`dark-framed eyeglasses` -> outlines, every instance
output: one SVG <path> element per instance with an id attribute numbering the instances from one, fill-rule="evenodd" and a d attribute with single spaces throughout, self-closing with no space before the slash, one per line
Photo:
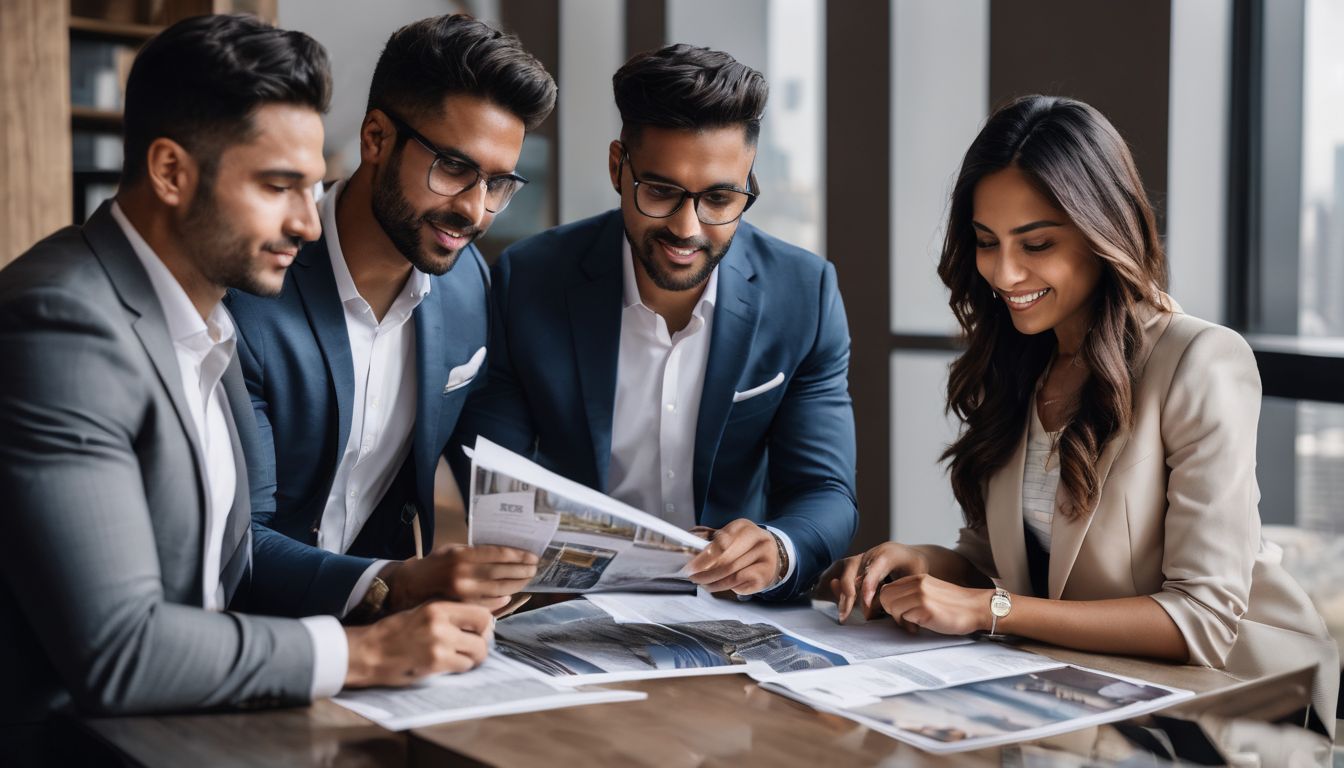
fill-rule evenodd
<path id="1" fill-rule="evenodd" d="M 389 119 L 399 132 L 414 140 L 434 156 L 427 173 L 427 186 L 434 193 L 447 197 L 453 197 L 483 184 L 485 189 L 485 207 L 488 212 L 497 214 L 504 210 L 518 190 L 528 183 L 527 179 L 515 173 L 488 175 L 475 163 L 453 151 L 439 148 L 399 117 L 385 108 L 379 108 Z"/>
<path id="2" fill-rule="evenodd" d="M 748 179 L 749 191 L 727 186 L 718 186 L 693 193 L 677 185 L 640 179 L 627 151 L 623 150 L 618 166 L 618 180 L 623 172 L 623 165 L 630 164 L 635 206 L 640 213 L 651 218 L 667 218 L 677 213 L 688 198 L 692 200 L 697 219 L 703 224 L 714 226 L 729 224 L 737 221 L 760 195 L 754 171 L 749 172 Z"/>

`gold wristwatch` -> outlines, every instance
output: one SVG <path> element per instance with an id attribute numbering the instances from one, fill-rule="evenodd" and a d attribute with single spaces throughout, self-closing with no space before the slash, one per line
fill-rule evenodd
<path id="1" fill-rule="evenodd" d="M 375 576 L 361 601 L 345 617 L 347 622 L 354 624 L 364 624 L 373 622 L 381 616 L 389 593 L 389 588 L 386 582 L 379 576 Z"/>
<path id="2" fill-rule="evenodd" d="M 992 637 L 998 637 L 997 628 L 997 621 L 1007 616 L 1011 610 L 1012 604 L 1010 595 L 1006 590 L 996 587 L 993 594 L 990 599 L 990 608 L 992 616 L 991 629 L 989 635 Z"/>
<path id="3" fill-rule="evenodd" d="M 777 547 L 778 561 L 778 566 L 774 582 L 771 586 L 776 586 L 782 583 L 784 575 L 788 572 L 789 565 L 789 561 L 787 549 L 783 542 L 781 537 L 777 535 L 772 531 L 767 531 L 773 538 Z"/>

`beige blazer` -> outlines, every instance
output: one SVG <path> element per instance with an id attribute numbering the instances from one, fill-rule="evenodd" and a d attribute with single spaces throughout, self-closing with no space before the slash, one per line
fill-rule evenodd
<path id="1" fill-rule="evenodd" d="M 1336 646 L 1306 594 L 1280 565 L 1278 548 L 1261 542 L 1255 463 L 1261 388 L 1256 362 L 1248 345 L 1236 332 L 1186 315 L 1169 298 L 1173 313 L 1146 306 L 1132 429 L 1116 435 L 1105 447 L 1098 463 L 1101 493 L 1093 514 L 1076 521 L 1057 513 L 1052 525 L 1048 586 L 1051 599 L 1090 600 L 1149 595 L 1167 611 L 1186 639 L 1192 664 L 1225 668 L 1234 674 L 1254 677 L 1300 667 L 1311 659 L 1320 663 L 1313 700 L 1324 723 L 1333 728 L 1340 667 Z M 987 480 L 986 524 L 978 529 L 963 529 L 956 549 L 1011 594 L 1032 594 L 1023 533 L 1022 492 L 1027 432 L 1026 425 L 1011 461 Z"/>

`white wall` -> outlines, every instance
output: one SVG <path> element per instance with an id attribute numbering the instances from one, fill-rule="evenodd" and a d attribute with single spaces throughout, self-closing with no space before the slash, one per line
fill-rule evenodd
<path id="1" fill-rule="evenodd" d="M 890 367 L 891 385 L 891 538 L 909 544 L 929 543 L 951 546 L 962 523 L 961 511 L 952 494 L 949 478 L 938 457 L 957 435 L 956 417 L 945 414 L 947 371 L 955 353 L 930 351 L 899 351 L 892 354 Z"/>
<path id="2" fill-rule="evenodd" d="M 1227 178 L 1232 0 L 1181 0 L 1172 3 L 1170 64 L 1167 213 L 1166 222 L 1171 294 L 1187 313 L 1218 323 L 1225 322 L 1227 237 Z"/>
<path id="3" fill-rule="evenodd" d="M 988 114 L 989 0 L 895 0 L 892 16 L 892 54 L 891 281 L 891 322 L 894 333 L 954 333 L 956 324 L 947 305 L 947 293 L 936 273 L 950 193 L 965 152 Z"/>
<path id="4" fill-rule="evenodd" d="M 331 108 L 325 120 L 325 150 L 328 160 L 328 180 L 349 175 L 359 164 L 358 131 L 364 115 L 373 70 L 384 45 L 391 34 L 405 24 L 424 18 L 467 10 L 468 4 L 446 0 L 382 0 L 376 3 L 340 3 L 339 8 L 328 0 L 278 0 L 278 26 L 307 33 L 325 46 L 332 64 L 334 89 Z"/>
<path id="5" fill-rule="evenodd" d="M 953 335 L 957 327 L 947 303 L 947 292 L 936 274 L 950 193 L 965 152 L 977 134 L 988 110 L 989 0 L 895 0 L 892 16 L 892 158 L 890 172 L 891 196 L 891 322 L 893 333 Z M 952 353 L 901 351 L 891 356 L 891 459 L 890 524 L 893 538 L 910 543 L 951 544 L 962 521 L 939 455 L 955 437 L 957 424 L 944 414 L 947 369 Z"/>
<path id="6" fill-rule="evenodd" d="M 612 139 L 618 138 L 620 123 L 611 88 L 611 77 L 624 61 L 625 20 L 623 0 L 565 0 L 560 5 L 560 51 L 557 110 L 560 145 L 559 168 L 559 217 L 562 224 L 605 211 L 618 205 L 618 197 L 611 185 L 607 165 L 608 147 Z"/>

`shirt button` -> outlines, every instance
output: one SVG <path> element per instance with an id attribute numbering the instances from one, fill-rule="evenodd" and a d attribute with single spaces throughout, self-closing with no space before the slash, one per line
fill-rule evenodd
<path id="1" fill-rule="evenodd" d="M 670 513 L 675 512 L 675 504 L 667 503 L 664 508 L 666 512 Z"/>
<path id="2" fill-rule="evenodd" d="M 671 470 L 666 471 L 666 475 L 669 479 L 673 479 L 675 476 L 675 471 Z"/>
<path id="3" fill-rule="evenodd" d="M 358 491 L 352 490 L 349 495 L 352 498 L 357 498 L 358 496 Z"/>
<path id="4" fill-rule="evenodd" d="M 676 407 L 674 403 L 667 403 L 665 407 L 668 412 L 675 412 Z"/>

